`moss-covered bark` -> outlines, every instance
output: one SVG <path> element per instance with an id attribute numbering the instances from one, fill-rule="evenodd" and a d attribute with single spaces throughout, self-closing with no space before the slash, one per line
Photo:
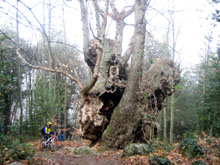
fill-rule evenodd
<path id="1" fill-rule="evenodd" d="M 113 114 L 109 125 L 103 134 L 102 139 L 108 146 L 118 148 L 122 148 L 127 144 L 135 141 L 136 138 L 135 138 L 138 126 L 139 121 L 141 120 L 141 116 L 139 112 L 137 111 L 133 111 L 133 113 L 125 113 L 121 112 L 120 107 L 121 106 L 117 106 L 117 108 L 115 109 Z"/>

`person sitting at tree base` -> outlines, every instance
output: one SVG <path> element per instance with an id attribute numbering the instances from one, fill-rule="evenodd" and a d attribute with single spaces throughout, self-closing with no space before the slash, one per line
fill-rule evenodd
<path id="1" fill-rule="evenodd" d="M 57 135 L 58 140 L 60 141 L 64 141 L 64 136 L 60 130 Z"/>

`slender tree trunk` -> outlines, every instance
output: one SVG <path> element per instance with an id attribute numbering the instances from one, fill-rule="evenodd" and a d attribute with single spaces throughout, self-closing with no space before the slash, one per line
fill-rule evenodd
<path id="1" fill-rule="evenodd" d="M 163 110 L 164 110 L 163 113 L 163 120 L 164 124 L 163 135 L 163 140 L 166 141 L 167 139 L 167 113 L 166 115 L 167 110 L 166 105 Z"/>
<path id="2" fill-rule="evenodd" d="M 210 51 L 210 44 L 212 40 L 213 32 L 212 30 L 211 34 L 207 37 L 208 44 L 207 42 L 207 47 L 205 51 L 205 54 L 204 61 L 205 59 L 204 64 L 204 78 L 202 88 L 202 93 L 203 97 L 202 100 L 203 98 L 202 102 L 202 106 L 205 104 L 206 100 L 206 89 L 207 79 L 208 63 Z M 201 126 L 202 125 L 201 131 L 204 130 L 204 125 L 208 124 L 203 122 L 202 122 Z M 209 119 L 208 121 L 210 121 Z"/>
<path id="3" fill-rule="evenodd" d="M 44 92 L 42 94 L 42 95 L 44 99 L 42 102 L 43 103 L 41 107 L 42 107 L 41 112 L 42 116 L 41 117 L 41 125 L 43 126 L 41 126 L 42 128 L 45 124 L 45 117 L 46 119 L 45 114 L 44 105 L 46 97 L 46 93 L 45 92 L 47 90 L 43 90 Z M 41 58 L 42 58 L 40 62 L 42 63 L 40 64 L 44 66 L 46 58 L 46 37 L 43 33 L 42 37 L 43 39 L 43 48 Z M 45 0 L 43 0 L 43 25 L 44 30 L 45 32 L 46 22 L 46 11 L 45 7 L 46 9 L 46 4 Z M 42 88 L 45 89 L 46 89 L 46 85 L 47 84 L 43 83 Z M 44 77 L 45 75 L 46 77 L 46 72 L 44 71 L 42 71 Z"/>
<path id="4" fill-rule="evenodd" d="M 174 136 L 173 138 L 174 132 L 173 133 L 174 129 L 174 121 L 175 123 L 174 114 L 174 105 L 175 95 L 173 94 L 170 99 L 170 112 L 171 114 L 170 119 L 171 117 L 170 122 L 170 144 L 174 143 L 173 142 L 173 140 Z M 176 43 L 175 28 L 175 21 L 174 16 L 175 10 L 174 5 L 174 1 L 173 1 L 171 19 L 172 23 L 172 60 L 174 63 L 175 59 L 175 53 Z"/>
<path id="5" fill-rule="evenodd" d="M 157 132 L 157 141 L 164 139 L 163 138 L 163 133 L 161 128 L 163 124 L 163 112 L 162 110 L 159 114 L 158 121 L 159 119 L 158 123 L 160 127 L 160 128 Z"/>
<path id="6" fill-rule="evenodd" d="M 64 105 L 63 109 L 64 117 L 64 124 L 63 122 L 64 126 L 64 131 L 65 129 L 64 134 L 64 139 L 66 139 L 66 131 L 68 119 L 67 118 L 68 111 L 67 106 L 67 96 L 68 98 L 67 93 L 68 90 L 67 85 L 67 80 L 65 77 L 65 81 L 64 94 Z M 63 35 L 64 39 L 64 43 L 66 43 L 66 35 L 65 20 L 64 22 L 65 18 L 65 14 L 64 5 L 62 10 L 63 12 L 63 23 L 64 37 Z M 66 55 L 65 49 L 64 51 L 64 55 Z"/>
<path id="7" fill-rule="evenodd" d="M 19 130 L 21 136 L 22 133 L 22 129 L 23 117 L 23 111 L 22 100 L 22 96 L 21 81 L 21 69 L 20 62 L 18 62 L 18 82 L 19 96 L 19 103 L 20 107 L 19 105 L 20 109 L 20 132 Z"/>
<path id="8" fill-rule="evenodd" d="M 19 100 L 20 116 L 20 127 L 19 131 L 20 135 L 22 134 L 22 130 L 23 116 L 23 111 L 22 98 L 22 94 L 21 83 L 22 85 L 21 80 L 21 75 L 22 77 L 21 70 L 21 63 L 19 58 L 17 61 L 18 65 L 17 63 L 18 67 L 18 86 L 19 96 Z M 19 27 L 18 12 L 19 6 L 18 8 L 19 0 L 17 0 L 16 6 L 17 4 L 16 17 L 16 31 L 17 33 L 16 38 L 18 45 L 19 43 Z"/>
<path id="9" fill-rule="evenodd" d="M 51 0 L 48 0 L 48 7 L 47 5 L 48 9 L 48 32 L 47 41 L 48 45 L 47 46 L 48 58 L 49 68 L 53 68 L 54 65 L 55 67 L 55 61 L 51 51 L 51 31 L 52 13 Z M 55 93 L 55 91 L 56 89 L 52 87 L 54 86 L 54 82 L 53 75 L 52 73 L 49 73 L 49 88 L 51 92 L 53 88 L 54 89 L 54 91 L 49 94 L 51 94 L 50 98 L 51 97 L 52 99 L 53 95 L 55 96 L 56 91 Z"/>
<path id="10" fill-rule="evenodd" d="M 64 113 L 63 111 L 64 115 L 64 131 L 65 129 L 64 134 L 64 139 L 66 139 L 66 135 L 67 121 L 67 112 L 68 114 L 67 109 L 67 85 L 65 82 L 65 87 L 64 92 L 65 90 L 64 97 Z"/>
<path id="11" fill-rule="evenodd" d="M 29 104 L 28 102 L 29 107 L 28 105 L 29 113 L 29 122 L 31 130 L 31 135 L 34 136 L 34 132 L 33 117 L 33 102 L 32 87 L 32 74 L 30 70 L 29 72 L 29 76 L 28 74 L 29 79 L 28 92 L 28 100 Z"/>
<path id="12" fill-rule="evenodd" d="M 174 94 L 173 94 L 170 99 L 171 106 L 170 107 L 170 112 L 171 116 L 170 123 L 170 144 L 173 144 L 174 132 Z"/>
<path id="13" fill-rule="evenodd" d="M 7 134 L 10 129 L 9 130 L 10 124 L 10 119 L 11 113 L 10 106 L 11 108 L 10 97 L 9 99 L 10 96 L 9 95 L 5 95 L 4 100 L 5 106 L 3 107 L 5 107 L 3 112 L 4 114 L 4 134 L 7 135 Z"/>

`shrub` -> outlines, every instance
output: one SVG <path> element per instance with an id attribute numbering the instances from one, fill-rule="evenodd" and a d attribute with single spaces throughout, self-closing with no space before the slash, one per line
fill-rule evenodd
<path id="1" fill-rule="evenodd" d="M 158 157 L 160 156 L 155 155 L 153 158 L 149 159 L 149 161 L 150 165 L 171 165 L 172 164 L 170 160 L 166 158 Z"/>
<path id="2" fill-rule="evenodd" d="M 154 141 L 150 141 L 150 144 L 151 148 L 155 149 L 153 150 L 159 149 L 160 150 L 164 150 L 170 152 L 173 148 L 173 146 L 171 144 L 159 141 L 153 140 Z"/>
<path id="3" fill-rule="evenodd" d="M 197 140 L 194 138 L 188 137 L 190 138 L 186 138 L 181 141 L 178 147 L 179 151 L 184 155 L 190 158 L 199 157 L 200 157 L 205 154 L 204 153 L 204 152 L 202 147 L 198 145 Z"/>
<path id="4" fill-rule="evenodd" d="M 192 162 L 192 165 L 206 165 L 206 162 L 199 160 L 197 161 Z"/>

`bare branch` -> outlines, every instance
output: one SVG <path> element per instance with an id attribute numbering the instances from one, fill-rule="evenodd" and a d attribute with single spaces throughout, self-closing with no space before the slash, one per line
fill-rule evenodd
<path id="1" fill-rule="evenodd" d="M 82 52 L 84 51 L 80 50 L 80 48 L 76 48 L 78 47 L 67 43 L 66 43 L 59 41 L 51 41 L 51 43 L 56 43 L 61 44 L 66 46 L 71 47 L 75 49 L 82 54 L 84 53 Z"/>
<path id="2" fill-rule="evenodd" d="M 134 12 L 134 5 L 130 7 L 132 8 L 126 11 L 125 12 L 125 8 L 120 12 L 116 9 L 115 4 L 115 0 L 112 0 L 110 3 L 111 9 L 112 7 L 113 13 L 115 15 L 111 15 L 111 16 L 114 20 L 119 19 L 123 20 L 127 17 L 133 12 Z"/>
<path id="3" fill-rule="evenodd" d="M 91 26 L 91 24 L 89 24 L 90 30 L 92 33 L 93 37 L 99 41 L 100 42 L 102 41 L 97 37 L 95 35 Z"/>
<path id="4" fill-rule="evenodd" d="M 133 5 L 131 9 L 127 11 L 123 10 L 122 13 L 123 11 L 123 19 L 124 19 L 134 12 L 134 7 Z"/>
<path id="5" fill-rule="evenodd" d="M 109 4 L 109 0 L 106 0 L 105 6 L 104 17 L 102 25 L 101 32 L 102 46 L 104 46 L 105 33 L 107 22 L 108 8 Z"/>
<path id="6" fill-rule="evenodd" d="M 116 57 L 117 60 L 120 60 L 122 52 L 122 46 L 123 34 L 124 28 L 126 24 L 125 25 L 124 19 L 131 14 L 134 10 L 134 6 L 133 5 L 131 9 L 127 11 L 123 10 L 119 13 L 115 6 L 115 0 L 111 0 L 110 5 L 113 11 L 113 15 L 110 16 L 116 21 L 116 29 L 115 40 L 114 53 Z"/>
<path id="7" fill-rule="evenodd" d="M 104 12 L 99 6 L 97 0 L 93 0 L 94 5 L 96 12 L 97 10 L 102 17 L 103 19 L 104 17 Z"/>
<path id="8" fill-rule="evenodd" d="M 21 59 L 24 64 L 32 68 L 37 69 L 43 70 L 56 73 L 59 73 L 67 77 L 71 80 L 75 82 L 76 82 L 77 86 L 78 84 L 81 89 L 82 87 L 82 85 L 80 81 L 78 81 L 80 80 L 76 78 L 66 72 L 62 71 L 63 70 L 48 68 L 46 67 L 33 65 L 27 62 L 22 56 L 19 51 L 20 48 L 17 48 L 16 51 L 17 56 Z"/>
<path id="9" fill-rule="evenodd" d="M 100 20 L 99 13 L 100 15 L 102 14 L 98 11 L 100 10 L 98 4 L 97 5 L 97 0 L 93 0 L 93 5 L 95 9 L 96 23 L 97 37 L 99 38 L 101 34 L 100 35 L 101 31 L 100 33 L 101 29 L 100 24 Z"/>
<path id="10" fill-rule="evenodd" d="M 103 21 L 101 31 L 101 36 L 100 34 L 101 39 L 100 48 L 99 46 L 96 50 L 97 57 L 95 66 L 93 75 L 92 79 L 88 85 L 81 91 L 81 94 L 83 97 L 87 95 L 88 91 L 92 89 L 92 88 L 95 84 L 98 79 L 99 75 L 99 73 L 102 57 L 104 44 L 105 36 L 105 32 L 107 23 L 107 19 L 109 4 L 109 0 L 106 0 L 105 4 L 105 8 Z"/>
<path id="11" fill-rule="evenodd" d="M 128 61 L 131 56 L 134 46 L 134 39 L 135 39 L 134 35 L 133 35 L 127 49 L 122 57 L 120 62 L 123 67 Z"/>
<path id="12" fill-rule="evenodd" d="M 120 14 L 119 13 L 115 6 L 115 0 L 111 0 L 110 5 L 113 11 L 114 15 L 114 17 L 116 17 Z"/>
<path id="13" fill-rule="evenodd" d="M 43 35 L 45 35 L 47 40 L 48 46 L 49 51 L 48 49 L 49 54 L 51 57 L 54 63 L 55 63 L 55 58 L 52 53 L 50 41 L 49 37 L 46 32 L 43 25 L 41 24 L 39 20 L 30 7 L 28 7 L 25 3 L 20 0 L 18 1 L 29 10 L 34 18 L 40 26 L 43 32 Z"/>

